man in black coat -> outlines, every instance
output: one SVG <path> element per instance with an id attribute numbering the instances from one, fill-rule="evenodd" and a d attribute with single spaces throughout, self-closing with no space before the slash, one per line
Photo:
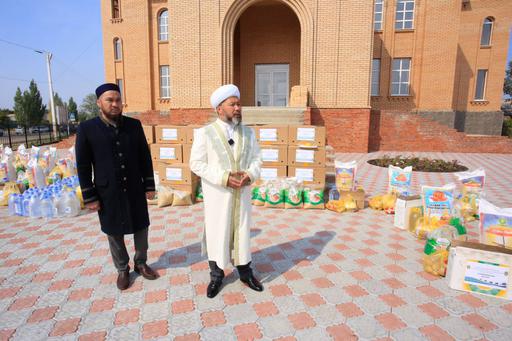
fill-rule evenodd
<path id="1" fill-rule="evenodd" d="M 133 233 L 135 246 L 134 271 L 151 280 L 158 278 L 158 274 L 147 265 L 148 235 L 149 217 L 146 199 L 153 199 L 155 188 L 151 156 L 140 121 L 122 115 L 122 105 L 119 87 L 115 84 L 107 83 L 96 88 L 97 104 L 100 110 L 99 116 L 81 123 L 78 127 L 75 146 L 78 175 L 85 206 L 89 209 L 98 212 L 102 232 L 107 234 L 110 249 L 114 264 L 118 271 L 117 286 L 121 291 L 129 288 L 129 257 L 124 240 L 124 235 Z"/>

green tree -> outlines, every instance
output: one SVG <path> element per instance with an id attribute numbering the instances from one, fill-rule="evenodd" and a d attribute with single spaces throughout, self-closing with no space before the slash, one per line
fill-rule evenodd
<path id="1" fill-rule="evenodd" d="M 512 60 L 510 60 L 507 67 L 506 74 L 504 82 L 503 92 L 510 97 L 512 97 Z"/>
<path id="2" fill-rule="evenodd" d="M 54 97 L 54 104 L 56 107 L 59 106 L 65 107 L 66 105 L 60 97 L 57 92 L 55 92 Z"/>
<path id="3" fill-rule="evenodd" d="M 8 109 L 0 109 L 0 127 L 1 127 L 5 128 L 9 126 L 10 122 L 10 118 L 9 115 L 13 114 L 13 111 Z"/>
<path id="4" fill-rule="evenodd" d="M 18 86 L 14 100 L 15 104 L 14 109 L 16 120 L 18 123 L 25 124 L 29 126 L 36 125 L 40 123 L 46 111 L 46 106 L 42 104 L 42 98 L 36 84 L 34 80 L 31 80 L 28 90 L 25 90 L 22 95 L 21 91 Z"/>
<path id="5" fill-rule="evenodd" d="M 77 105 L 73 98 L 74 97 L 70 97 L 68 102 L 67 107 L 69 113 L 74 113 L 76 114 L 78 110 L 77 107 Z"/>
<path id="6" fill-rule="evenodd" d="M 96 102 L 97 100 L 96 95 L 91 93 L 86 96 L 83 100 L 79 110 L 78 121 L 83 121 L 88 119 L 93 118 L 99 115 L 99 107 L 98 107 Z"/>

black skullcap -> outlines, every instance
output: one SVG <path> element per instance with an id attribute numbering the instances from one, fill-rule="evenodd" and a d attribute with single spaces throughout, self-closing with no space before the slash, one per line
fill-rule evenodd
<path id="1" fill-rule="evenodd" d="M 95 92 L 98 99 L 104 92 L 112 90 L 116 91 L 120 93 L 120 89 L 118 85 L 113 83 L 105 83 L 96 88 Z"/>

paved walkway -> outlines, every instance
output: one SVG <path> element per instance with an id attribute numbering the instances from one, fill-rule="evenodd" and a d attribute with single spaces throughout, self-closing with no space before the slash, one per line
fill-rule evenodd
<path id="1" fill-rule="evenodd" d="M 450 290 L 444 278 L 437 278 L 423 272 L 421 262 L 423 244 L 408 233 L 394 228 L 391 216 L 368 209 L 355 213 L 337 214 L 329 211 L 301 210 L 254 209 L 255 226 L 252 231 L 253 263 L 266 291 L 257 293 L 242 285 L 235 273 L 228 271 L 221 293 L 214 299 L 206 299 L 205 292 L 209 277 L 207 264 L 200 254 L 200 239 L 202 228 L 202 204 L 189 207 L 151 208 L 150 264 L 159 269 L 161 276 L 157 281 L 147 281 L 133 273 L 131 289 L 121 293 L 115 286 L 116 275 L 109 254 L 106 238 L 99 231 L 97 215 L 88 213 L 73 219 L 38 220 L 8 216 L 5 208 L 0 208 L 0 340 L 103 340 L 171 339 L 184 340 L 281 339 L 285 340 L 374 339 L 418 340 L 423 339 L 450 340 L 512 340 L 512 302 Z M 470 168 L 484 166 L 488 172 L 487 197 L 494 204 L 511 206 L 512 155 L 425 154 L 448 159 L 457 159 Z M 358 179 L 371 195 L 385 190 L 386 170 L 363 162 L 380 154 L 339 154 L 345 160 L 357 159 L 361 164 Z M 453 174 L 414 173 L 414 187 L 421 183 L 439 185 L 454 180 Z M 470 226 L 470 238 L 477 239 L 476 223 Z"/>

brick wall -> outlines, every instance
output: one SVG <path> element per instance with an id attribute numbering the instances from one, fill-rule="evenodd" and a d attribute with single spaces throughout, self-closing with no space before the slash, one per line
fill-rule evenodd
<path id="1" fill-rule="evenodd" d="M 327 144 L 333 147 L 338 152 L 368 152 L 368 136 L 370 120 L 370 109 L 315 109 L 310 109 L 310 122 L 314 125 L 326 126 Z"/>
<path id="2" fill-rule="evenodd" d="M 439 123 L 424 118 L 415 114 L 407 113 L 372 110 L 370 116 L 369 151 L 408 151 L 412 152 L 419 151 L 456 152 L 479 153 L 512 153 L 512 139 L 499 136 L 470 136 L 447 127 Z"/>

